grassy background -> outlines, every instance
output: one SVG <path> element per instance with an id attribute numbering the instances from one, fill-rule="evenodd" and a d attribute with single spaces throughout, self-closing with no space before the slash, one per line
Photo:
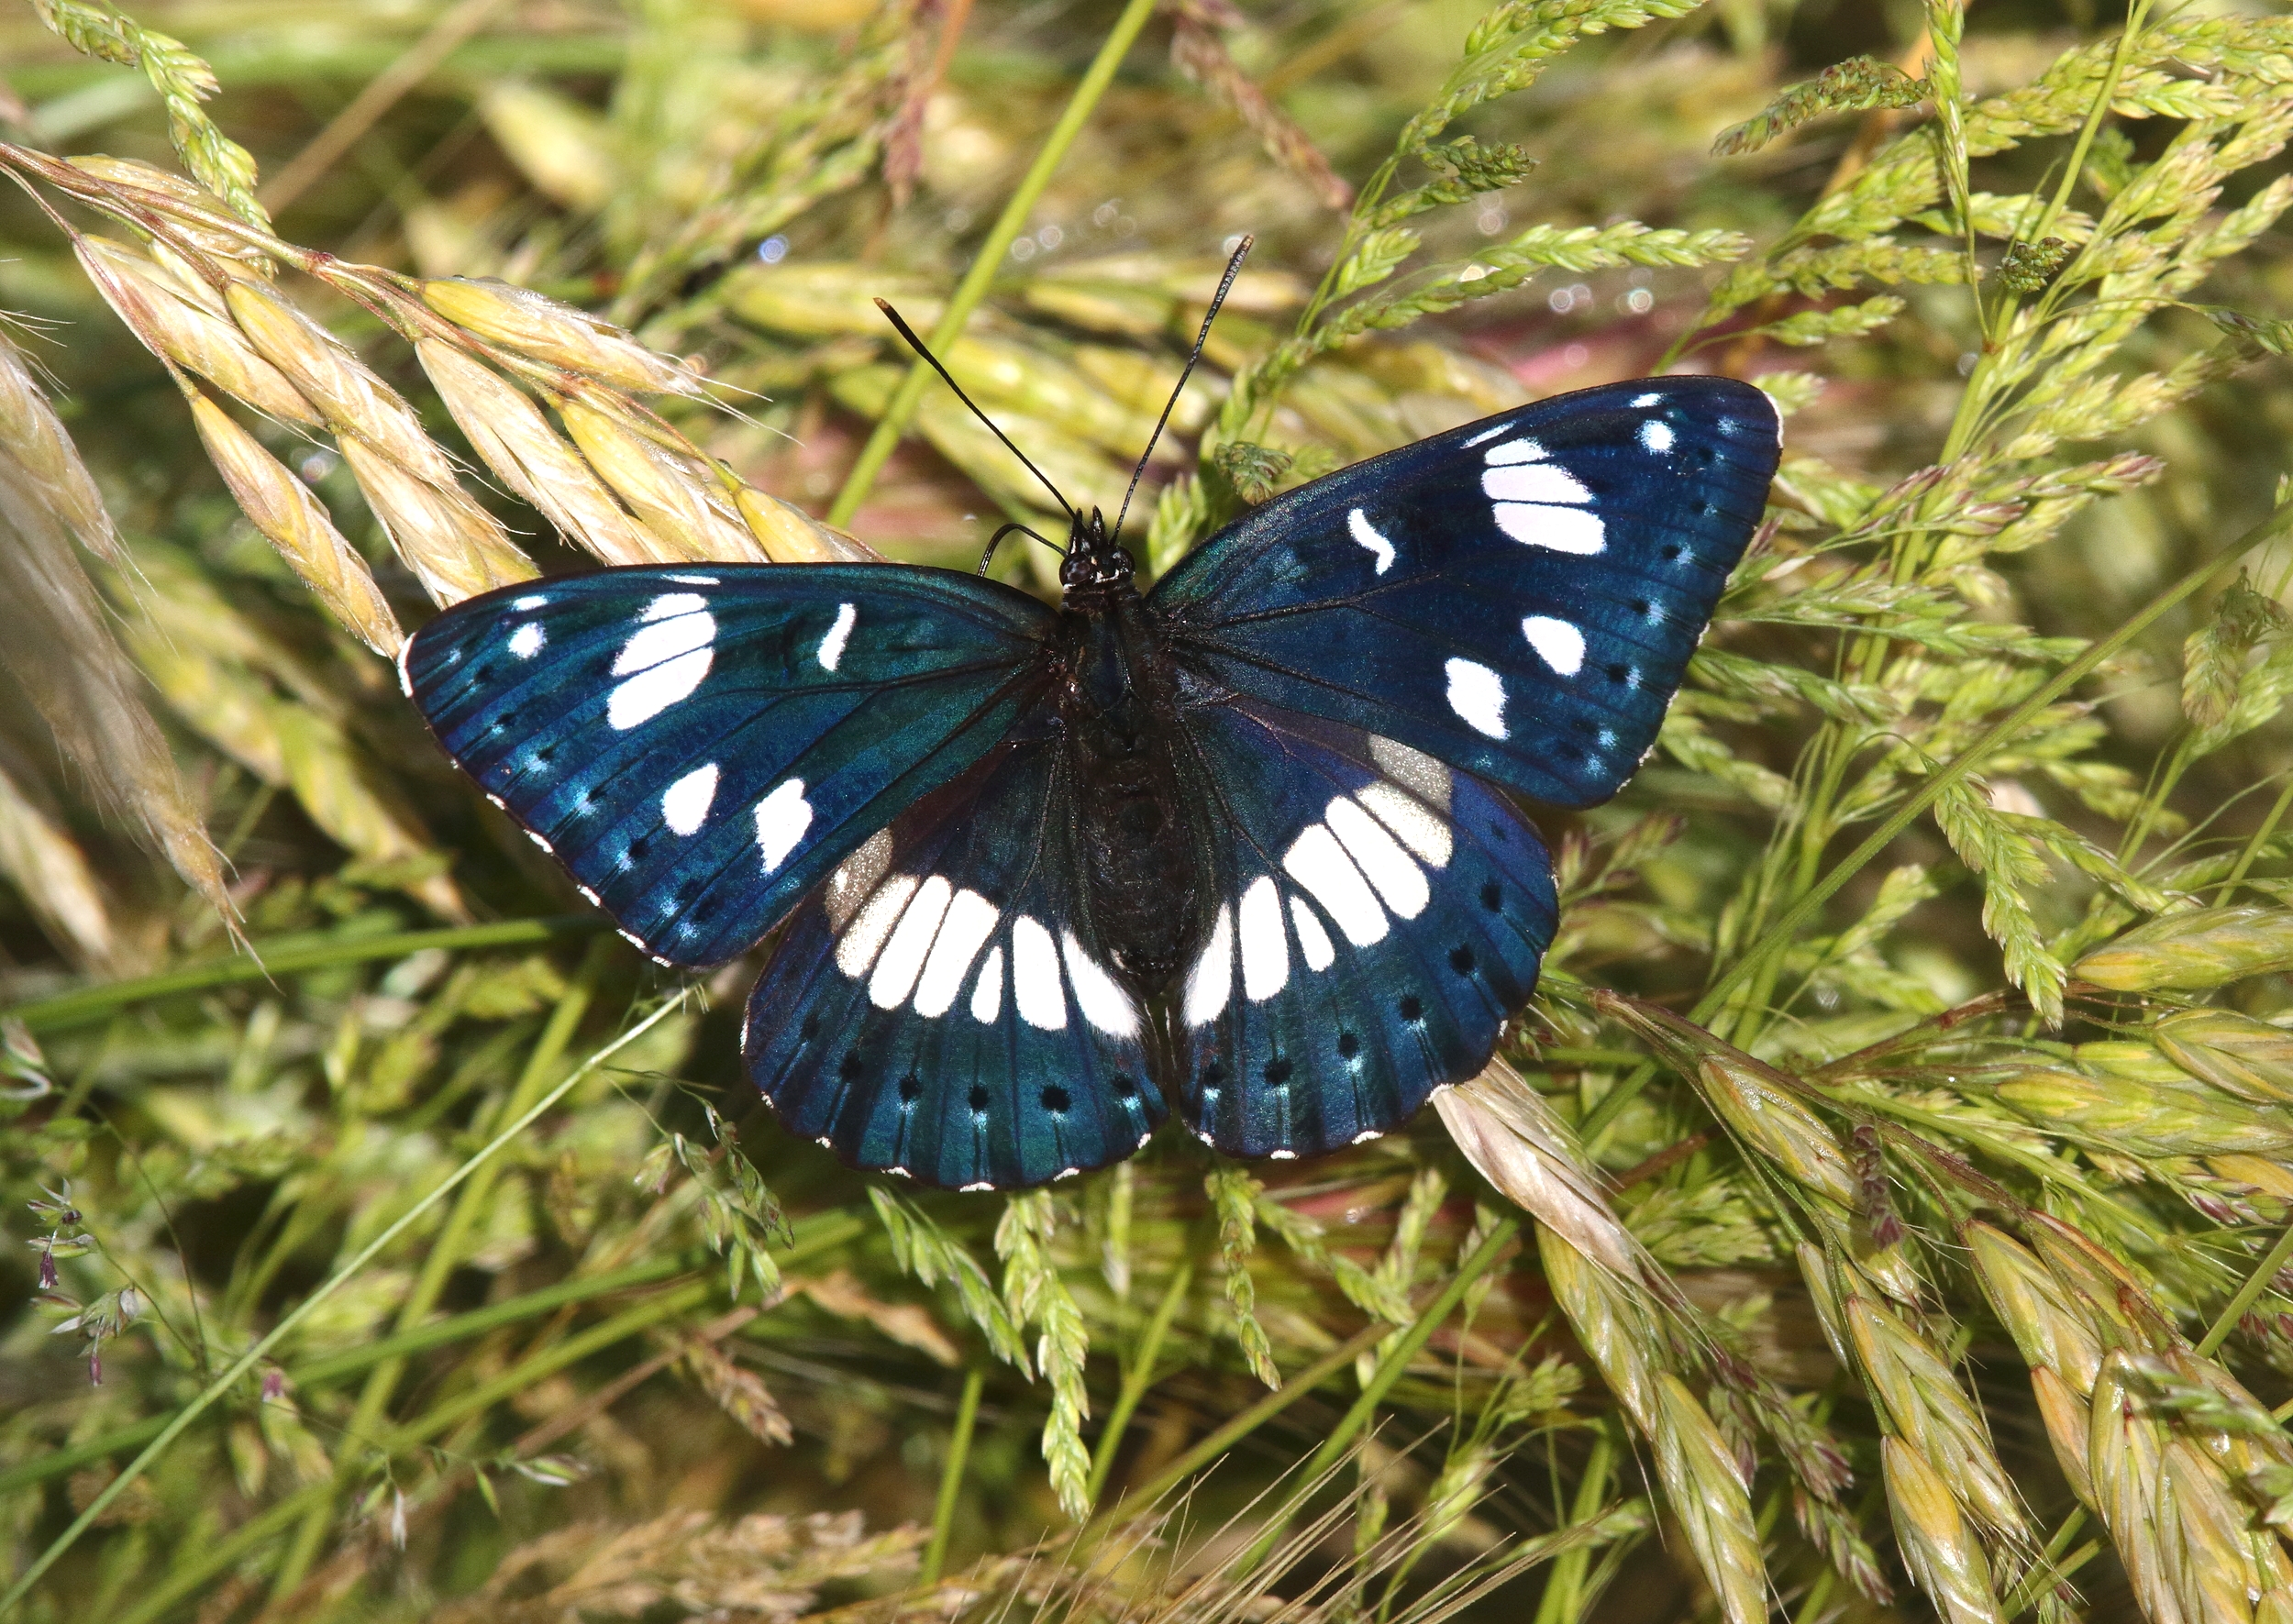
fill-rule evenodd
<path id="1" fill-rule="evenodd" d="M 0 1263 L 0 1508 L 21 1617 L 144 1620 L 998 1616 L 1645 1618 L 2293 1618 L 2293 1447 L 2269 1408 L 2293 1399 L 2293 997 L 2285 458 L 2293 25 L 2279 6 L 1860 5 L 1778 0 L 1301 0 L 979 6 L 963 0 L 464 0 L 454 6 L 194 0 L 116 14 L 55 0 L 0 12 L 0 303 L 15 313 L 0 399 L 0 1065 L 12 1247 Z M 965 566 L 1006 516 L 1050 527 L 1025 472 L 911 369 L 870 300 L 893 299 L 1011 434 L 1075 499 L 1113 506 L 1236 234 L 1258 245 L 1148 477 L 1153 569 L 1272 491 L 1513 403 L 1673 365 L 1756 378 L 1791 414 L 1775 504 L 1646 768 L 1613 804 L 1543 823 L 1567 906 L 1538 1003 L 1495 1072 L 1385 1141 L 1307 1165 L 1224 1166 L 1180 1135 L 1053 1194 L 959 1198 L 870 1187 L 756 1109 L 733 1040 L 754 958 L 696 984 L 648 967 L 434 753 L 381 657 L 433 602 L 637 545 L 676 558 L 856 556 Z M 457 355 L 557 414 L 530 420 L 600 496 L 585 527 L 519 502 Z M 499 277 L 618 323 L 681 370 L 585 327 L 447 279 Z M 262 304 L 264 287 L 326 326 L 409 403 L 341 385 L 339 354 Z M 97 151 L 205 182 L 194 192 L 50 156 Z M 1044 554 L 1010 548 L 997 572 L 1047 589 Z"/>

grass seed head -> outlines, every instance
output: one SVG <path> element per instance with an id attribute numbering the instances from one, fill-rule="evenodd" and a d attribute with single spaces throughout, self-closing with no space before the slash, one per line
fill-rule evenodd
<path id="1" fill-rule="evenodd" d="M 404 635 L 365 563 L 335 527 L 327 513 L 304 484 L 208 397 L 195 393 L 191 402 L 194 421 L 208 454 L 245 515 L 339 622 L 377 652 L 394 659 Z"/>
<path id="2" fill-rule="evenodd" d="M 768 562 L 768 558 L 745 525 L 735 525 L 715 511 L 714 501 L 724 498 L 690 464 L 582 401 L 561 401 L 559 413 L 571 437 L 593 469 L 627 503 L 675 561 Z"/>
<path id="3" fill-rule="evenodd" d="M 1641 1252 L 1601 1189 L 1597 1177 L 1585 1166 L 1566 1128 L 1544 1100 L 1500 1058 L 1474 1080 L 1435 1093 L 1435 1107 L 1459 1149 L 1491 1185 L 1590 1258 L 1627 1279 L 1639 1278 Z"/>
<path id="4" fill-rule="evenodd" d="M 2162 989 L 2199 989 L 2217 987 L 2249 976 L 2293 967 L 2293 913 L 2280 908 L 2238 906 L 2196 910 L 2166 916 L 2125 933 L 2111 944 L 2088 954 L 2074 966 L 2074 974 L 2089 982 L 2119 992 Z"/>
<path id="5" fill-rule="evenodd" d="M 528 397 L 488 368 L 443 341 L 426 337 L 415 344 L 417 358 L 456 422 L 479 455 L 503 481 L 569 536 L 609 566 L 676 561 L 676 556 L 660 549 L 651 533 L 625 511 L 583 458 L 552 429 L 539 408 Z"/>
<path id="6" fill-rule="evenodd" d="M 91 473 L 38 383 L 27 359 L 4 332 L 0 332 L 0 479 L 17 488 L 22 498 L 61 521 L 83 547 L 109 564 L 126 566 L 127 557 Z"/>
<path id="7" fill-rule="evenodd" d="M 1678 1376 L 1664 1371 L 1655 1378 L 1656 1420 L 1649 1436 L 1658 1475 L 1700 1569 L 1717 1596 L 1729 1624 L 1759 1624 L 1767 1618 L 1767 1575 L 1746 1484 L 1716 1425 L 1695 1396 Z"/>
<path id="8" fill-rule="evenodd" d="M 495 279 L 453 278 L 427 280 L 420 284 L 422 300 L 438 315 L 479 337 L 543 363 L 581 372 L 631 393 L 700 394 L 700 385 L 693 374 L 670 358 L 654 353 L 609 322 L 524 288 Z"/>
<path id="9" fill-rule="evenodd" d="M 744 522 L 770 561 L 785 563 L 882 562 L 881 556 L 855 537 L 808 514 L 792 504 L 743 483 L 735 489 L 732 497 Z"/>
<path id="10" fill-rule="evenodd" d="M 2231 1095 L 2178 1090 L 2056 1068 L 2036 1068 L 2018 1072 L 1995 1087 L 1999 1100 L 2042 1127 L 2093 1136 L 2113 1148 L 2142 1155 L 2268 1154 L 2293 1148 L 2293 1122 L 2282 1110 L 2262 1110 Z"/>
<path id="11" fill-rule="evenodd" d="M 345 460 L 396 549 L 436 602 L 447 606 L 493 588 L 534 578 L 538 572 L 511 541 L 500 525 L 455 484 L 438 485 L 411 475 L 396 458 L 379 451 L 356 436 L 345 436 L 338 441 Z"/>
<path id="12" fill-rule="evenodd" d="M 2028 1249 L 1987 1223 L 1968 1223 L 1961 1232 L 1979 1282 L 2027 1364 L 2058 1370 L 2079 1394 L 2089 1390 L 2104 1350 L 2092 1324 L 2057 1278 Z"/>
<path id="13" fill-rule="evenodd" d="M 182 296 L 179 281 L 125 245 L 102 238 L 83 236 L 74 241 L 74 251 L 94 284 L 143 345 L 178 366 L 205 378 L 229 395 L 272 418 L 317 425 L 323 419 L 281 371 L 256 353 L 238 326 Z"/>
<path id="14" fill-rule="evenodd" d="M 2192 1010 L 2168 1015 L 2153 1025 L 2150 1034 L 2159 1049 L 2183 1070 L 2232 1094 L 2259 1104 L 2293 1105 L 2293 1031 L 2226 1010 Z"/>
<path id="15" fill-rule="evenodd" d="M 338 339 L 267 285 L 234 279 L 224 295 L 233 316 L 256 351 L 284 373 L 299 392 L 316 406 L 339 437 L 358 436 L 371 452 L 393 459 L 408 473 L 437 486 L 451 486 L 456 477 L 452 464 L 422 430 L 418 418 L 401 398 Z"/>
<path id="16" fill-rule="evenodd" d="M 1880 1440 L 1884 1482 L 1901 1554 L 1913 1577 L 1947 1624 L 2002 1624 L 2007 1615 L 1995 1594 L 1981 1540 L 1961 1514 L 1947 1477 L 1916 1450 L 1897 1437 Z"/>
<path id="17" fill-rule="evenodd" d="M 2010 1479 L 1992 1445 L 1983 1414 L 1960 1384 L 1943 1353 L 1905 1320 L 1869 1295 L 1850 1289 L 1840 1298 L 1840 1309 L 1846 1334 L 1871 1390 L 1898 1435 L 1929 1462 L 1949 1464 L 1954 1490 L 1971 1511 L 1998 1533 L 2018 1536 L 2025 1532 L 2025 1520 Z"/>
<path id="18" fill-rule="evenodd" d="M 1708 1055 L 1699 1061 L 1694 1071 L 1704 1096 L 1728 1126 L 1774 1162 L 1795 1181 L 1852 1210 L 1860 1191 L 1854 1166 L 1832 1129 L 1796 1099 L 1774 1087 L 1756 1070 L 1723 1055 Z"/>
<path id="19" fill-rule="evenodd" d="M 2033 1364 L 2031 1368 L 2033 1395 L 2056 1460 L 2078 1499 L 2091 1507 L 2094 1503 L 2094 1489 L 2088 1465 L 2088 1442 L 2091 1431 L 2089 1406 L 2074 1386 L 2046 1364 Z"/>

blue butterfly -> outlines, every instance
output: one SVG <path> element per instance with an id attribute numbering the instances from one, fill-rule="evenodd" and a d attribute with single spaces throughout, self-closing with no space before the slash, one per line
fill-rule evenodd
<path id="1" fill-rule="evenodd" d="M 1437 1088 L 1474 1077 L 1531 994 L 1556 916 L 1548 855 L 1508 795 L 1583 808 L 1614 794 L 1652 744 L 1692 649 L 1759 518 L 1778 453 L 1778 417 L 1760 390 L 1720 378 L 1634 381 L 1567 394 L 1441 434 L 1282 493 L 1215 535 L 1141 596 L 1128 555 L 1095 512 L 1073 520 L 1058 610 L 991 579 L 890 564 L 618 568 L 496 591 L 443 612 L 406 646 L 403 679 L 444 749 L 659 964 L 699 967 L 727 960 L 787 927 L 748 1003 L 742 1043 L 748 1070 L 784 1123 L 857 1166 L 960 1189 L 1031 1187 L 1131 1155 L 1174 1106 L 1199 1139 L 1237 1157 L 1302 1157 L 1375 1137 L 1408 1119 Z"/>

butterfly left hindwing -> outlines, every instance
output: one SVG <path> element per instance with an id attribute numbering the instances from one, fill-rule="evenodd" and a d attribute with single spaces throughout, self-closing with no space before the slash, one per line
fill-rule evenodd
<path id="1" fill-rule="evenodd" d="M 1488 787 L 1399 742 L 1245 702 L 1188 711 L 1190 790 L 1202 801 L 1202 859 L 1211 921 L 1178 993 L 1174 1016 L 1183 1079 L 1179 1107 L 1198 1136 L 1231 1155 L 1307 1156 L 1377 1135 L 1406 1120 L 1437 1086 L 1473 1076 L 1489 1061 L 1505 1020 L 1527 1000 L 1556 917 L 1548 858 L 1534 831 Z"/>
<path id="2" fill-rule="evenodd" d="M 1012 744 L 870 839 L 803 907 L 750 1000 L 744 1044 L 750 1072 L 789 1131 L 822 1141 L 852 1166 L 903 1174 L 943 1188 L 1023 1188 L 1132 1154 L 1166 1113 L 1148 1068 L 1146 1013 L 1111 972 L 1082 892 L 1063 756 L 1052 744 Z"/>

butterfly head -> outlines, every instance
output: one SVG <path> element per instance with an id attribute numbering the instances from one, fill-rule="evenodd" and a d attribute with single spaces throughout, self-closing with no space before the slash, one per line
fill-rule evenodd
<path id="1" fill-rule="evenodd" d="M 1112 537 L 1101 512 L 1095 507 L 1086 515 L 1078 512 L 1073 519 L 1060 578 L 1066 602 L 1072 607 L 1083 607 L 1085 601 L 1128 590 L 1135 569 L 1130 554 Z"/>

